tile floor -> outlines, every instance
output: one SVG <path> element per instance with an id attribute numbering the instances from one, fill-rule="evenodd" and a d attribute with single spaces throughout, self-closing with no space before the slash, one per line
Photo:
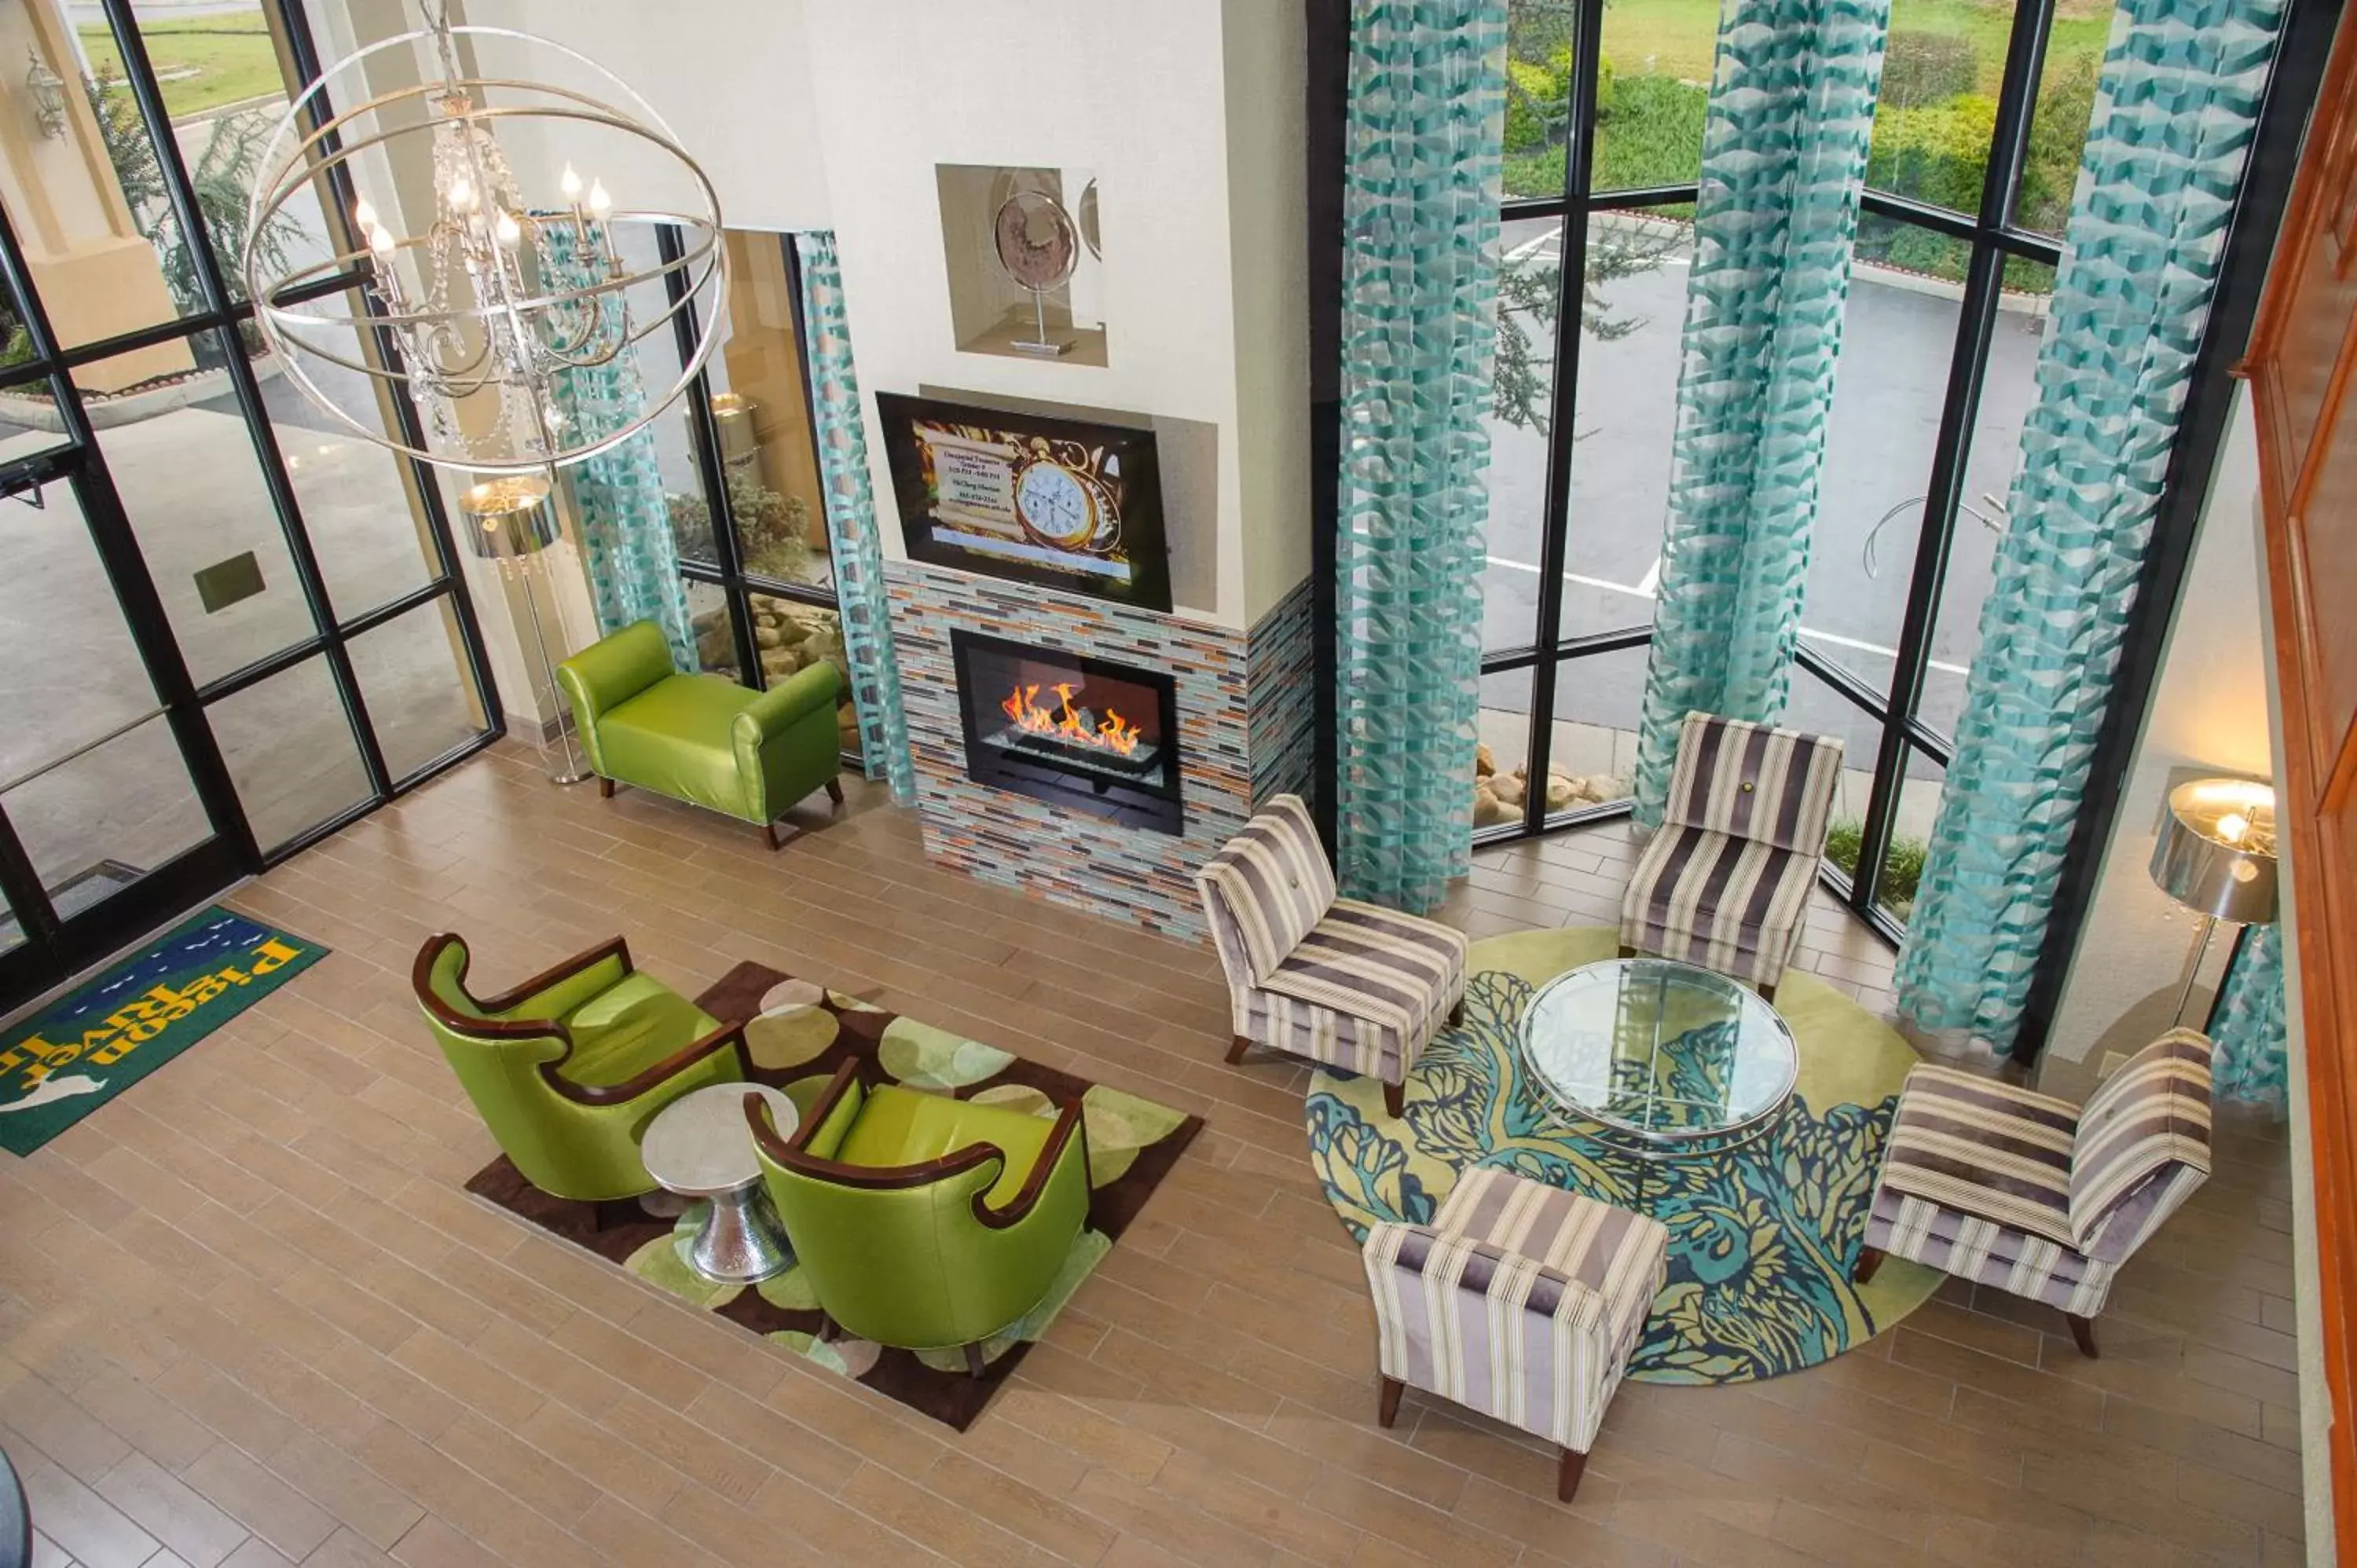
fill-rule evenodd
<path id="1" fill-rule="evenodd" d="M 2300 1531 L 2286 1147 L 2279 1130 L 2231 1122 L 2214 1179 L 2128 1269 L 2104 1319 L 2105 1359 L 2082 1361 L 2048 1313 L 1958 1289 L 1832 1364 L 1767 1384 L 1712 1391 L 1627 1386 L 1609 1412 L 1576 1508 L 1554 1503 L 1550 1459 L 1525 1441 L 1411 1393 L 1395 1431 L 1376 1428 L 1369 1315 L 1356 1256 L 1301 1160 L 1300 1068 L 1264 1056 L 1223 1066 L 1224 998 L 1211 953 L 985 889 L 924 863 L 911 820 L 856 788 L 850 812 L 770 855 L 751 832 L 640 795 L 553 790 L 510 743 L 253 883 L 232 902 L 335 946 L 335 955 L 27 1161 L 0 1160 L 0 1441 L 27 1472 L 46 1568 L 274 1568 L 841 1564 L 1644 1564 L 2296 1563 Z M 876 993 L 897 1009 L 1206 1114 L 1210 1131 L 982 1420 L 964 1438 L 768 1348 L 466 1198 L 457 1186 L 493 1149 L 412 1013 L 406 968 L 422 936 L 449 927 L 471 937 L 482 982 L 500 985 L 621 929 L 646 969 L 695 989 L 743 957 Z M 1449 912 L 1473 932 L 1610 919 L 1631 852 L 1619 829 L 1486 853 Z M 1813 915 L 1803 961 L 1878 1007 L 1889 1004 L 1889 953 L 1830 903 Z"/>

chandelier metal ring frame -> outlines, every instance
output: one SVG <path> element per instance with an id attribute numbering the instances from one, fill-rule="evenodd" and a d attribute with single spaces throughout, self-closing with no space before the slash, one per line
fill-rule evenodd
<path id="1" fill-rule="evenodd" d="M 265 145 L 250 205 L 242 274 L 260 331 L 306 398 L 371 443 L 436 466 L 488 474 L 547 473 L 604 453 L 641 430 L 686 392 L 722 338 L 727 265 L 716 191 L 658 113 L 619 78 L 573 48 L 536 35 L 492 26 L 444 26 L 429 4 L 431 26 L 367 44 L 331 65 L 293 100 Z M 328 171 L 344 167 L 347 189 L 362 188 L 354 160 L 380 145 L 421 137 L 452 138 L 468 157 L 477 190 L 494 199 L 455 215 L 438 176 L 436 222 L 425 234 L 396 235 L 384 225 L 360 234 L 357 248 L 267 276 L 262 238 L 299 191 L 317 184 L 333 199 Z M 500 122 L 533 120 L 601 127 L 652 146 L 691 177 L 701 211 L 584 209 L 569 163 L 565 179 L 569 208 L 535 209 L 497 203 L 517 187 L 490 134 Z M 677 376 L 616 428 L 586 432 L 568 446 L 546 383 L 562 371 L 601 367 L 673 321 L 708 291 L 712 301 Z M 626 108 L 552 82 L 458 73 L 454 45 L 460 38 L 503 40 L 562 55 L 611 86 Z M 425 43 L 440 52 L 445 73 L 362 100 L 305 132 L 306 114 L 320 112 L 328 88 L 373 54 Z M 426 423 L 423 446 L 386 430 L 378 409 L 347 409 L 306 367 L 305 357 L 361 374 L 411 399 Z M 550 229 L 563 229 L 603 274 L 577 286 L 553 286 L 524 268 Z M 671 226 L 682 238 L 674 257 L 627 272 L 610 242 L 615 225 Z M 392 365 L 335 352 L 306 334 L 343 328 L 389 330 L 400 353 Z M 371 303 L 346 312 L 298 307 L 338 296 L 287 300 L 330 276 L 359 271 Z M 457 403 L 491 393 L 510 450 L 487 449 L 467 435 Z M 627 291 L 653 282 L 663 285 L 666 306 L 634 327 Z M 447 305 L 452 247 L 473 247 L 462 258 L 468 298 Z M 414 304 L 399 284 L 399 259 L 406 253 L 427 286 Z M 420 122 L 385 125 L 384 111 L 418 101 L 427 112 Z M 494 105 L 490 93 L 557 101 Z M 371 114 L 380 127 L 355 131 Z"/>

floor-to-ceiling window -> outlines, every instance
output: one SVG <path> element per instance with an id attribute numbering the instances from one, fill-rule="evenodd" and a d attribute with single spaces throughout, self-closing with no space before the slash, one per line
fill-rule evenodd
<path id="1" fill-rule="evenodd" d="M 705 669 L 766 688 L 816 662 L 832 662 L 842 675 L 837 709 L 843 749 L 855 756 L 860 748 L 840 623 L 802 344 L 799 267 L 791 235 L 733 230 L 726 232 L 729 272 L 723 339 L 678 406 L 654 426 L 675 543 L 692 608 L 698 651 Z M 676 374 L 682 345 L 693 346 L 700 325 L 690 308 L 675 317 L 678 341 L 643 344 L 650 380 Z"/>
<path id="2" fill-rule="evenodd" d="M 319 415 L 288 383 L 254 327 L 239 269 L 261 142 L 307 68 L 304 30 L 262 5 L 213 4 L 172 10 L 51 0 L 0 0 L 0 51 L 28 64 L 0 80 L 0 952 L 1 1009 L 228 883 L 328 833 L 481 745 L 500 722 L 435 487 L 413 466 Z M 264 244 L 298 265 L 350 249 L 328 214 L 309 199 L 274 220 Z M 313 285 L 319 294 L 354 287 L 357 276 L 339 274 Z"/>
<path id="3" fill-rule="evenodd" d="M 1843 736 L 1849 757 L 1829 854 L 1855 906 L 1894 933 L 1910 909 L 1987 587 L 2110 11 L 2071 0 L 1896 0 L 1831 419 L 1788 724 Z M 1477 788 L 1477 826 L 1493 837 L 1537 832 L 1626 811 L 1666 508 L 1691 227 L 1718 12 L 1715 0 L 1512 0 L 1501 320 L 1495 400 L 1481 731 L 1492 772 Z"/>

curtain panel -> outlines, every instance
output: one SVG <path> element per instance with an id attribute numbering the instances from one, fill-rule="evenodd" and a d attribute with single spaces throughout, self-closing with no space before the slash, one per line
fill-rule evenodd
<path id="1" fill-rule="evenodd" d="M 2286 985 L 2280 925 L 2249 927 L 2240 943 L 2222 983 L 2211 1026 L 2216 1047 L 2213 1058 L 2213 1089 L 2217 1097 L 2266 1106 L 2280 1115 L 2287 1110 L 2288 1072 Z"/>
<path id="2" fill-rule="evenodd" d="M 1482 420 L 1491 405 L 1504 103 L 1506 0 L 1358 0 L 1352 17 L 1345 157 L 1340 510 L 1336 555 L 1338 879 L 1348 896 L 1422 913 L 1438 905 L 1450 879 L 1469 870 L 1490 443 Z"/>
<path id="3" fill-rule="evenodd" d="M 669 509 L 653 434 L 643 429 L 609 449 L 566 468 L 587 557 L 585 569 L 601 636 L 643 619 L 654 620 L 662 628 L 675 668 L 692 673 L 700 668 L 690 608 L 680 574 Z M 646 395 L 632 347 L 602 365 L 561 371 L 551 383 L 556 406 L 576 431 L 603 435 L 620 429 L 645 411 Z M 541 261 L 549 286 L 560 290 L 592 289 L 603 281 L 603 273 L 579 257 L 569 228 L 556 224 L 544 227 Z"/>
<path id="4" fill-rule="evenodd" d="M 2017 467 L 1943 794 L 1897 974 L 1900 1011 L 1922 1027 L 1964 1029 L 2000 1050 L 2010 1049 L 2046 931 L 2054 891 L 2082 800 L 2213 294 L 2284 13 L 2284 0 L 2122 0 L 2106 52 Z"/>
<path id="5" fill-rule="evenodd" d="M 1770 723 L 1781 714 L 1803 601 L 1857 226 L 1889 14 L 1889 0 L 1728 0 L 1722 17 L 1706 129 L 1682 353 L 1671 486 L 1636 768 L 1636 820 L 1659 826 L 1681 723 L 1689 712 Z"/>
<path id="6" fill-rule="evenodd" d="M 869 463 L 834 240 L 832 231 L 801 231 L 793 235 L 801 274 L 807 364 L 840 620 L 866 778 L 888 779 L 894 802 L 911 806 L 916 797 L 901 687 L 889 623 L 889 598 L 873 500 Z"/>

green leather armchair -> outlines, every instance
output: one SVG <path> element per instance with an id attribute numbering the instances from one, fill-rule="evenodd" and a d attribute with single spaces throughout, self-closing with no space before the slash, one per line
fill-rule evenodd
<path id="1" fill-rule="evenodd" d="M 774 822 L 790 807 L 822 786 L 836 805 L 845 799 L 839 780 L 838 671 L 831 662 L 815 663 L 766 692 L 756 692 L 717 675 L 677 673 L 659 624 L 648 619 L 624 628 L 559 663 L 556 672 L 587 756 L 608 798 L 617 783 L 634 785 L 758 824 L 772 851 L 780 845 Z"/>
<path id="2" fill-rule="evenodd" d="M 429 1026 L 495 1141 L 533 1186 L 559 1197 L 594 1201 L 634 1197 L 656 1188 L 637 1151 L 646 1125 L 667 1104 L 695 1089 L 746 1079 L 743 1024 L 722 1025 L 669 987 L 635 971 L 622 938 L 577 956 L 502 995 L 478 1000 L 466 988 L 468 950 L 457 935 L 442 934 L 425 942 L 413 967 L 413 985 Z"/>
<path id="3" fill-rule="evenodd" d="M 761 1096 L 747 1095 L 747 1110 L 771 1198 L 823 1312 L 845 1331 L 884 1345 L 920 1351 L 963 1348 L 971 1374 L 984 1374 L 983 1340 L 1014 1324 L 1045 1297 L 1087 1219 L 1092 1197 L 1081 1102 L 1068 1101 L 1054 1122 L 1022 1112 L 888 1084 L 867 1089 L 858 1079 L 856 1062 L 840 1068 L 789 1139 L 780 1137 Z"/>

